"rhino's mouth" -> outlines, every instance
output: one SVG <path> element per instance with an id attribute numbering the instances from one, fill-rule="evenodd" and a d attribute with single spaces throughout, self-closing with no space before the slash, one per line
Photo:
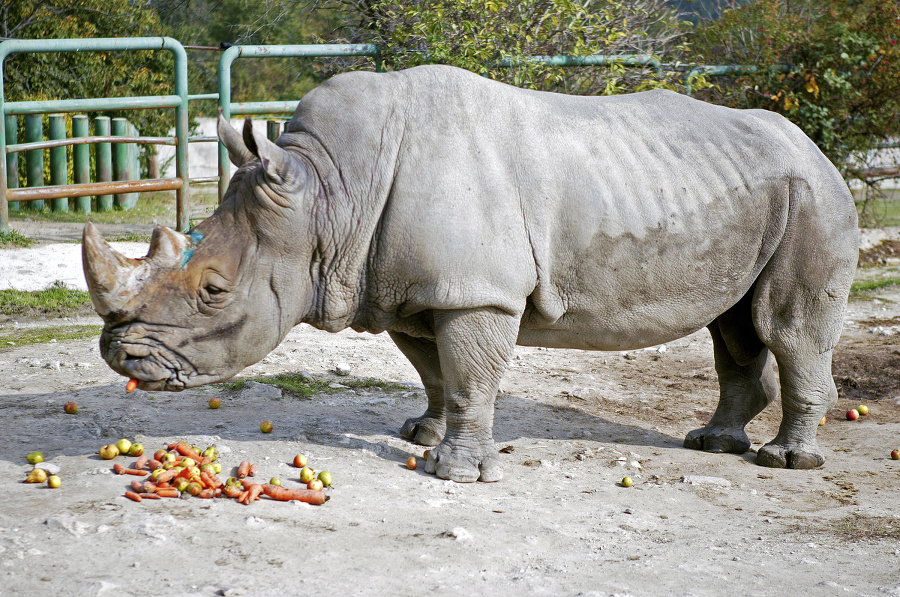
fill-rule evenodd
<path id="1" fill-rule="evenodd" d="M 137 379 L 141 390 L 179 391 L 213 381 L 213 377 L 198 370 L 185 355 L 171 348 L 162 338 L 174 331 L 165 329 L 172 326 L 154 326 L 150 329 L 144 324 L 135 324 L 131 323 L 105 329 L 101 336 L 101 354 L 113 370 L 127 377 Z"/>

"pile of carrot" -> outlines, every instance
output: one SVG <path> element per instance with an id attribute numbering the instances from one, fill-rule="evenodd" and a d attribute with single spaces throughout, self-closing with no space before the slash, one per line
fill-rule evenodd
<path id="1" fill-rule="evenodd" d="M 192 447 L 185 442 L 176 442 L 168 446 L 170 456 L 163 456 L 174 464 L 165 471 L 163 462 L 152 457 L 142 456 L 129 468 L 117 463 L 114 467 L 114 472 L 119 475 L 152 476 L 151 480 L 132 480 L 124 496 L 138 503 L 146 499 L 175 498 L 192 496 L 205 499 L 224 497 L 235 499 L 241 504 L 249 505 L 264 495 L 275 501 L 288 501 L 295 500 L 315 505 L 322 505 L 329 499 L 323 490 L 290 489 L 274 485 L 255 482 L 247 477 L 254 477 L 258 466 L 245 460 L 237 466 L 236 476 L 224 482 L 215 474 L 205 471 L 198 472 L 195 466 L 179 466 L 187 459 L 191 459 L 199 466 L 212 463 L 212 458 L 202 456 Z"/>

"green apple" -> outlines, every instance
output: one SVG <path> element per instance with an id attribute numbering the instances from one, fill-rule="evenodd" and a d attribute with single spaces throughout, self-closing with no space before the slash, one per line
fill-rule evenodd
<path id="1" fill-rule="evenodd" d="M 55 475 L 52 475 L 47 478 L 47 483 L 49 488 L 55 489 L 61 487 L 61 480 L 59 476 Z"/>
<path id="2" fill-rule="evenodd" d="M 622 479 L 621 484 L 624 487 L 630 487 L 633 485 L 633 481 L 631 477 L 626 476 Z"/>
<path id="3" fill-rule="evenodd" d="M 101 447 L 98 453 L 101 458 L 106 460 L 110 460 L 116 458 L 120 453 L 118 448 L 116 444 L 108 444 Z"/>
<path id="4" fill-rule="evenodd" d="M 314 479 L 315 475 L 314 471 L 308 467 L 304 467 L 300 472 L 300 483 L 308 483 Z"/>
<path id="5" fill-rule="evenodd" d="M 132 457 L 139 457 L 143 455 L 145 450 L 143 445 L 139 443 L 133 443 L 130 447 L 128 451 L 128 455 Z"/>
<path id="6" fill-rule="evenodd" d="M 322 482 L 324 487 L 328 487 L 332 485 L 332 476 L 330 472 L 326 471 L 321 471 L 318 476 L 318 480 Z"/>
<path id="7" fill-rule="evenodd" d="M 26 459 L 28 463 L 33 465 L 38 464 L 44 461 L 43 455 L 40 451 L 36 451 L 27 455 Z"/>
<path id="8" fill-rule="evenodd" d="M 120 454 L 125 455 L 129 454 L 130 449 L 132 444 L 128 439 L 122 439 L 118 440 L 115 444 Z"/>

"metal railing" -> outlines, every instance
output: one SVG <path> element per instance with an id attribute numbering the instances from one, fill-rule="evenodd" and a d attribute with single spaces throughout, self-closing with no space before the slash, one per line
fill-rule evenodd
<path id="1" fill-rule="evenodd" d="M 58 39 L 52 40 L 10 40 L 0 43 L 0 232 L 8 232 L 9 202 L 24 201 L 39 201 L 49 199 L 168 190 L 176 191 L 176 225 L 179 231 L 186 231 L 189 223 L 190 182 L 188 176 L 188 97 L 187 56 L 182 44 L 166 36 L 141 38 Z M 6 58 L 12 54 L 27 53 L 136 51 L 134 50 L 165 50 L 174 54 L 174 72 L 173 91 L 172 95 L 7 102 L 3 88 L 3 70 Z M 102 143 L 174 144 L 176 148 L 176 177 L 172 179 L 152 179 L 135 181 L 93 182 L 24 188 L 12 188 L 8 185 L 7 156 L 19 152 L 86 143 Z M 34 142 L 18 144 L 7 137 L 7 116 L 21 115 L 151 109 L 172 107 L 175 112 L 175 136 L 158 138 L 146 137 L 123 137 L 100 135 L 60 140 Z"/>

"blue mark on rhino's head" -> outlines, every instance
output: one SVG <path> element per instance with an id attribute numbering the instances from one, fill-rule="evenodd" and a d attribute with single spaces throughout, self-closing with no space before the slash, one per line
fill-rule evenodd
<path id="1" fill-rule="evenodd" d="M 180 268 L 184 268 L 193 256 L 195 251 L 195 245 L 199 244 L 203 239 L 204 235 L 198 231 L 192 229 L 187 234 L 191 242 L 189 246 L 183 250 L 179 264 Z"/>

